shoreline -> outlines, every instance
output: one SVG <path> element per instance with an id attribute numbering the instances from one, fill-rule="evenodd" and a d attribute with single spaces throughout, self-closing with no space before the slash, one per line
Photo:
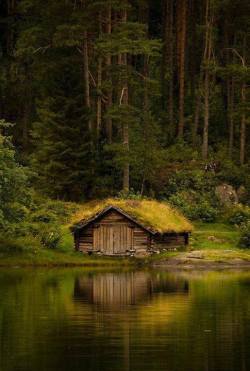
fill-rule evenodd
<path id="1" fill-rule="evenodd" d="M 112 258 L 94 257 L 92 258 L 63 253 L 57 253 L 53 252 L 50 256 L 43 257 L 43 256 L 0 256 L 0 268 L 61 268 L 111 268 L 116 268 L 120 269 L 127 268 L 147 268 L 173 270 L 213 270 L 236 269 L 250 269 L 250 258 L 226 257 L 221 254 L 217 255 L 215 260 L 204 256 L 202 256 L 200 250 L 192 253 L 186 253 L 186 252 L 170 254 L 165 254 L 161 256 L 156 256 L 148 258 Z"/>
<path id="2" fill-rule="evenodd" d="M 245 269 L 250 270 L 250 261 L 234 259 L 227 261 L 221 261 L 217 262 L 209 260 L 200 261 L 190 260 L 183 261 L 182 259 L 171 259 L 168 261 L 160 262 L 153 264 L 153 268 L 157 269 L 176 270 L 230 270 Z"/>

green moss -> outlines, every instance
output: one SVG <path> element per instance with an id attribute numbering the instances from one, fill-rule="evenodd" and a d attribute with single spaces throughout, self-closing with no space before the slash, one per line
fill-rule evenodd
<path id="1" fill-rule="evenodd" d="M 135 219 L 144 226 L 161 233 L 174 232 L 178 233 L 191 231 L 193 228 L 190 222 L 176 210 L 167 203 L 160 202 L 153 200 L 141 200 L 107 199 L 105 200 L 92 202 L 81 205 L 79 209 L 73 217 L 71 221 L 72 225 L 81 222 L 79 221 L 87 220 L 93 217 L 104 209 L 109 206 L 114 206 L 119 208 Z"/>

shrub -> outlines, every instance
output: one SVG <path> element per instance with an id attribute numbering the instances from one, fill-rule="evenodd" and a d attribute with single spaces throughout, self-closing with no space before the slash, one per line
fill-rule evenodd
<path id="1" fill-rule="evenodd" d="M 117 198 L 127 200 L 127 199 L 136 200 L 141 200 L 145 198 L 146 197 L 142 196 L 140 192 L 135 192 L 133 188 L 128 191 L 130 192 L 124 191 L 120 191 L 117 196 Z"/>
<path id="2" fill-rule="evenodd" d="M 56 224 L 39 222 L 35 223 L 28 222 L 24 222 L 24 223 L 16 225 L 12 234 L 8 234 L 10 237 L 14 233 L 17 238 L 27 238 L 32 237 L 36 239 L 36 240 L 40 242 L 41 247 L 46 247 L 51 249 L 55 249 L 58 245 L 61 238 L 61 230 L 60 226 Z"/>
<path id="3" fill-rule="evenodd" d="M 30 220 L 35 222 L 39 222 L 39 221 L 47 223 L 57 221 L 61 223 L 67 222 L 70 215 L 75 211 L 76 211 L 77 205 L 73 203 L 65 202 L 56 200 L 52 200 L 41 196 L 37 194 L 34 194 L 33 199 L 33 204 L 31 210 Z"/>
<path id="4" fill-rule="evenodd" d="M 209 198 L 209 196 L 205 196 L 201 195 L 197 192 L 192 191 L 188 192 L 184 191 L 183 192 L 179 192 L 170 197 L 169 201 L 176 207 L 178 207 L 183 213 L 187 217 L 192 220 L 201 220 L 205 222 L 213 222 L 216 218 L 218 214 L 218 210 L 214 206 L 212 202 Z"/>
<path id="5" fill-rule="evenodd" d="M 57 248 L 58 245 L 61 238 L 61 233 L 60 228 L 59 228 L 56 226 L 45 226 L 41 231 L 40 229 L 39 238 L 40 238 L 43 245 L 48 248 L 53 249 Z"/>
<path id="6" fill-rule="evenodd" d="M 242 225 L 241 229 L 240 246 L 244 248 L 250 248 L 250 222 L 249 220 L 246 224 Z"/>
<path id="7" fill-rule="evenodd" d="M 49 224 L 50 223 L 54 223 L 58 220 L 57 215 L 50 210 L 42 208 L 43 209 L 38 210 L 31 214 L 30 218 L 31 222 L 39 223 L 40 222 Z"/>
<path id="8" fill-rule="evenodd" d="M 185 170 L 180 170 L 176 171 L 170 175 L 167 183 L 162 192 L 161 191 L 162 196 L 169 197 L 179 192 L 184 191 L 188 191 L 186 192 L 192 191 L 197 192 L 202 194 L 207 193 L 214 193 L 215 185 L 215 179 L 213 174 L 205 172 L 205 171 L 197 169 L 193 170 L 187 169 L 183 169 Z"/>
<path id="9" fill-rule="evenodd" d="M 36 254 L 41 247 L 41 243 L 40 243 L 39 239 L 36 238 L 32 236 L 26 236 L 18 237 L 14 239 L 12 238 L 8 235 L 2 235 L 0 239 L 0 253 L 9 254 L 14 254 L 29 253 Z"/>
<path id="10" fill-rule="evenodd" d="M 61 230 L 59 226 L 55 224 L 40 223 L 36 223 L 28 225 L 29 231 L 28 233 L 32 235 L 40 241 L 43 246 L 51 249 L 55 249 L 58 245 L 59 242 L 61 238 Z"/>
<path id="11" fill-rule="evenodd" d="M 239 226 L 245 224 L 249 221 L 250 221 L 250 208 L 246 206 L 241 205 L 237 205 L 234 207 L 228 212 L 227 219 L 230 224 L 238 225 Z"/>
<path id="12" fill-rule="evenodd" d="M 0 119 L 0 228 L 5 232 L 10 228 L 12 223 L 16 223 L 21 221 L 25 218 L 31 202 L 31 195 L 29 179 L 29 170 L 19 164 L 16 160 L 16 156 L 11 139 L 11 138 L 2 134 L 3 130 L 5 132 L 11 124 L 7 123 Z"/>

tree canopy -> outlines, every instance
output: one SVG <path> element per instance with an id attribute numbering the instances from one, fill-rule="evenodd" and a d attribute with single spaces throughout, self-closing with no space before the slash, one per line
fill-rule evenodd
<path id="1" fill-rule="evenodd" d="M 53 197 L 68 200 L 80 200 L 117 194 L 122 188 L 126 193 L 130 189 L 148 196 L 169 197 L 171 188 L 182 170 L 184 176 L 196 178 L 202 172 L 205 183 L 211 172 L 216 175 L 215 181 L 226 181 L 237 187 L 249 187 L 247 176 L 249 172 L 249 92 L 250 72 L 249 63 L 250 5 L 248 0 L 192 0 L 188 2 L 184 0 L 108 0 L 54 0 L 6 0 L 1 2 L 0 35 L 0 118 L 16 125 L 4 129 L 7 134 L 12 136 L 22 166 L 30 166 L 38 175 L 35 188 Z M 12 162 L 13 151 L 5 145 L 3 156 Z M 23 182 L 22 167 L 16 167 L 17 179 Z"/>

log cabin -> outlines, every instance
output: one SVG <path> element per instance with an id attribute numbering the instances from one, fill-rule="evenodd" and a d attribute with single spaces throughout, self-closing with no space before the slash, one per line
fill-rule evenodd
<path id="1" fill-rule="evenodd" d="M 86 275 L 84 274 L 75 278 L 74 293 L 74 299 L 79 303 L 81 302 L 85 304 L 86 302 L 107 307 L 112 307 L 117 310 L 125 305 L 132 305 L 145 302 L 154 295 L 161 294 L 178 294 L 179 296 L 188 294 L 189 290 L 189 285 L 188 281 L 179 276 L 178 279 L 170 277 L 166 280 L 160 275 L 153 275 L 148 272 L 142 271 L 136 271 L 132 272 L 121 272 L 117 273 L 113 272 L 105 273 L 98 273 L 94 275 Z"/>
<path id="2" fill-rule="evenodd" d="M 93 209 L 91 213 L 91 205 L 85 206 L 87 211 L 85 217 L 74 225 L 73 229 L 75 245 L 76 250 L 89 255 L 96 254 L 110 256 L 146 256 L 168 250 L 176 250 L 177 247 L 186 246 L 189 241 L 189 235 L 192 229 L 191 225 L 183 216 L 166 204 L 148 200 L 141 201 L 127 200 L 110 200 L 97 206 L 93 204 Z"/>

